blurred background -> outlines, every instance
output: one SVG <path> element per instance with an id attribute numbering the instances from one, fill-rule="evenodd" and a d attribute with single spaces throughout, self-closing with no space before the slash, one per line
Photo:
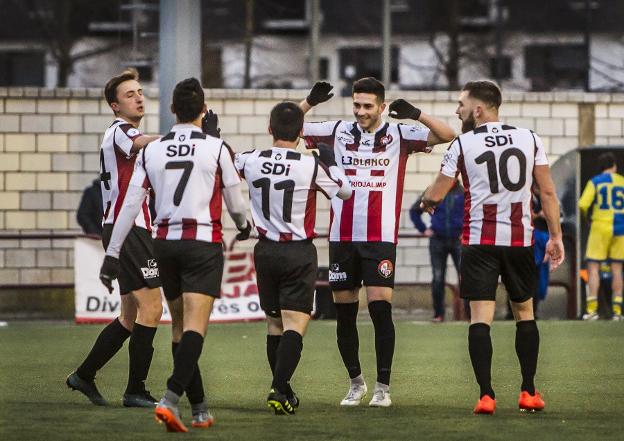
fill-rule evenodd
<path id="1" fill-rule="evenodd" d="M 582 283 L 579 278 L 587 226 L 578 218 L 576 202 L 586 181 L 599 172 L 594 160 L 601 151 L 615 151 L 621 170 L 624 166 L 624 1 L 613 0 L 187 0 L 0 0 L 0 149 L 0 318 L 74 318 L 75 239 L 84 232 L 75 216 L 84 191 L 99 175 L 99 144 L 113 116 L 102 96 L 103 83 L 126 67 L 137 67 L 146 93 L 146 114 L 140 129 L 151 134 L 167 132 L 171 121 L 167 108 L 173 84 L 187 76 L 201 77 L 209 107 L 219 114 L 223 138 L 238 151 L 269 147 L 268 113 L 278 100 L 302 100 L 316 80 L 331 81 L 338 96 L 310 111 L 309 120 L 352 119 L 350 93 L 352 80 L 373 75 L 386 83 L 388 100 L 402 97 L 460 130 L 455 109 L 458 89 L 468 80 L 487 78 L 499 82 L 503 92 L 502 120 L 537 131 L 544 141 L 563 205 L 568 263 L 554 274 L 541 311 L 544 318 L 574 318 L 582 314 Z M 445 146 L 439 146 L 429 155 L 417 155 L 408 161 L 397 263 L 397 306 L 410 315 L 419 310 L 429 310 L 431 274 L 427 239 L 418 235 L 406 212 L 438 171 Z M 448 318 L 461 318 L 461 307 L 452 289 L 458 280 L 454 269 L 449 264 Z M 329 204 L 319 198 L 317 232 L 327 233 Z M 318 239 L 320 265 L 327 264 L 326 240 Z M 226 237 L 232 239 L 233 226 L 225 215 Z M 248 250 L 251 245 L 237 244 L 237 249 Z M 500 315 L 505 314 L 503 294 Z"/>

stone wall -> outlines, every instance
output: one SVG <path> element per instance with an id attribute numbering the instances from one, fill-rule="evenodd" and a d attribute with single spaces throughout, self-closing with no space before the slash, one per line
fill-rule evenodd
<path id="1" fill-rule="evenodd" d="M 110 109 L 102 98 L 100 89 L 72 89 L 0 88 L 0 228 L 3 234 L 16 233 L 80 233 L 74 216 L 82 191 L 99 174 L 99 145 L 102 134 L 112 120 Z M 578 92 L 556 92 L 552 93 L 508 93 L 501 109 L 501 118 L 510 124 L 532 129 L 541 135 L 552 163 L 562 154 L 577 147 L 580 139 L 593 139 L 596 144 L 624 144 L 624 94 L 586 94 Z M 206 98 L 211 108 L 219 114 L 223 137 L 238 151 L 271 146 L 271 138 L 267 135 L 268 113 L 274 104 L 283 99 L 300 100 L 307 94 L 302 90 L 208 90 Z M 73 283 L 72 239 L 18 240 L 0 239 L 0 284 L 41 284 Z M 406 212 L 417 196 L 433 178 L 439 169 L 444 146 L 439 146 L 429 155 L 417 154 L 408 161 L 401 232 L 415 233 Z M 431 278 L 425 239 L 406 239 L 401 242 L 397 260 L 397 280 L 402 282 L 427 281 Z M 455 128 L 460 129 L 455 113 L 457 92 L 410 92 L 390 91 L 387 100 L 403 97 L 418 105 L 424 111 L 446 120 Z M 309 114 L 308 120 L 352 119 L 350 98 L 334 98 L 328 102 L 320 105 Z M 146 90 L 146 115 L 141 128 L 147 133 L 158 133 L 158 98 L 156 90 Z M 329 204 L 319 199 L 318 232 L 327 232 Z M 318 240 L 320 262 L 327 263 L 326 247 L 323 240 Z M 232 223 L 225 215 L 226 237 L 232 237 Z"/>

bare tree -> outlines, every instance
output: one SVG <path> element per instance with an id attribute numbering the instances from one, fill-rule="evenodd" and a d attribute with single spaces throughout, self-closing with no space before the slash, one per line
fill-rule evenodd
<path id="1" fill-rule="evenodd" d="M 57 87 L 66 87 L 68 78 L 71 73 L 76 62 L 114 50 L 124 45 L 119 41 L 79 52 L 73 52 L 74 45 L 89 32 L 88 25 L 89 21 L 106 15 L 110 16 L 115 10 L 110 1 L 104 0 L 92 0 L 88 1 L 78 0 L 10 0 L 11 4 L 18 10 L 22 11 L 31 23 L 35 32 L 49 50 L 52 57 L 58 66 L 57 77 Z M 112 18 L 117 18 L 116 12 Z"/>

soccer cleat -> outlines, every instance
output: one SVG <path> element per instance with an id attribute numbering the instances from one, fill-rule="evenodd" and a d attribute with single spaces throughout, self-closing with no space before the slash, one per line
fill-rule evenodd
<path id="1" fill-rule="evenodd" d="M 194 414 L 193 413 L 192 422 L 192 427 L 199 428 L 208 428 L 215 424 L 215 420 L 211 413 L 207 410 Z"/>
<path id="2" fill-rule="evenodd" d="M 593 313 L 589 313 L 583 314 L 582 319 L 583 320 L 587 321 L 591 321 L 598 320 L 599 318 L 599 316 L 597 312 L 591 312 Z"/>
<path id="3" fill-rule="evenodd" d="M 545 403 L 540 394 L 536 391 L 534 395 L 530 395 L 527 391 L 522 391 L 519 396 L 518 403 L 520 411 L 530 412 L 541 411 L 545 408 Z"/>
<path id="4" fill-rule="evenodd" d="M 296 393 L 295 393 L 291 388 L 289 392 L 287 392 L 286 396 L 289 402 L 292 406 L 294 409 L 298 408 L 300 404 L 300 400 Z"/>
<path id="5" fill-rule="evenodd" d="M 163 398 L 158 404 L 155 409 L 155 418 L 160 423 L 164 423 L 168 432 L 188 432 L 188 428 L 183 424 L 180 418 L 180 413 L 178 407 L 165 398 Z"/>
<path id="6" fill-rule="evenodd" d="M 491 398 L 489 395 L 483 395 L 478 402 L 473 411 L 476 414 L 486 414 L 493 415 L 496 407 L 496 400 Z"/>
<path id="7" fill-rule="evenodd" d="M 89 381 L 85 380 L 78 376 L 77 372 L 73 372 L 66 378 L 66 384 L 69 388 L 73 390 L 77 390 L 87 397 L 94 405 L 101 406 L 107 406 L 108 402 L 104 398 L 99 392 L 93 380 Z"/>
<path id="8" fill-rule="evenodd" d="M 158 400 L 152 396 L 148 391 L 144 391 L 141 393 L 135 394 L 131 394 L 125 393 L 123 396 L 123 406 L 126 407 L 151 408 L 155 408 L 158 403 Z"/>
<path id="9" fill-rule="evenodd" d="M 208 428 L 214 425 L 215 420 L 214 418 L 208 409 L 206 402 L 202 401 L 201 403 L 191 405 L 192 411 L 192 427 L 199 428 Z"/>
<path id="10" fill-rule="evenodd" d="M 358 406 L 367 393 L 367 387 L 365 383 L 359 383 L 355 384 L 351 383 L 349 390 L 347 394 L 340 404 L 342 406 Z"/>
<path id="11" fill-rule="evenodd" d="M 373 396 L 369 403 L 369 407 L 390 407 L 392 403 L 389 392 L 382 389 L 376 389 L 373 394 Z"/>
<path id="12" fill-rule="evenodd" d="M 268 407 L 273 409 L 276 415 L 291 415 L 295 414 L 295 410 L 285 395 L 278 392 L 273 389 L 272 388 L 267 398 L 267 403 Z"/>

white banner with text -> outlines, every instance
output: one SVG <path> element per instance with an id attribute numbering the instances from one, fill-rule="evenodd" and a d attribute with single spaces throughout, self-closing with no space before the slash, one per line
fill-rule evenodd
<path id="1" fill-rule="evenodd" d="M 120 303 L 119 287 L 117 281 L 114 282 L 114 291 L 110 295 L 98 278 L 100 268 L 104 258 L 104 252 L 100 241 L 88 238 L 77 238 L 74 246 L 75 290 L 75 323 L 108 323 L 119 315 Z M 226 252 L 221 297 L 215 301 L 210 321 L 217 322 L 260 320 L 266 318 L 260 306 L 252 252 Z M 161 321 L 166 324 L 172 320 L 163 294 L 163 315 Z"/>

